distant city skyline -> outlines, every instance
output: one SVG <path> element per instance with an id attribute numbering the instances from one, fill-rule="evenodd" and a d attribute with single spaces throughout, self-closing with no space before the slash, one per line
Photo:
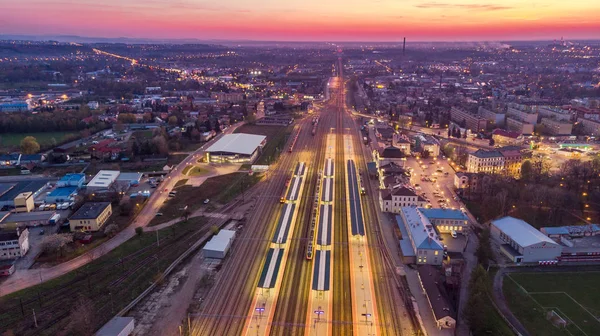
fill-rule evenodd
<path id="1" fill-rule="evenodd" d="M 170 39 L 196 39 L 306 41 L 399 41 L 405 36 L 411 41 L 535 40 L 544 39 L 600 39 L 600 2 L 581 0 L 568 1 L 550 0 L 537 3 L 520 0 L 507 0 L 500 3 L 472 0 L 444 1 L 416 0 L 332 0 L 328 1 L 306 0 L 271 1 L 228 0 L 220 2 L 196 0 L 161 1 L 157 0 L 107 0 L 100 2 L 88 0 L 24 0 L 18 1 L 0 0 L 0 33 L 34 35 L 76 35 L 80 36 Z"/>

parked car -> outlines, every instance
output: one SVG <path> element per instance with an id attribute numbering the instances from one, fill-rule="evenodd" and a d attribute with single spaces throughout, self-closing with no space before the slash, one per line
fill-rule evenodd
<path id="1" fill-rule="evenodd" d="M 452 238 L 457 238 L 457 232 L 453 230 L 452 229 L 451 234 Z"/>
<path id="2" fill-rule="evenodd" d="M 207 204 L 211 201 L 209 199 L 205 199 L 203 203 L 206 204 Z"/>

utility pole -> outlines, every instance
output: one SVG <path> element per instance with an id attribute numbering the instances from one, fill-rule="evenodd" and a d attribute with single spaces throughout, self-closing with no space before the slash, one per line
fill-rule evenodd
<path id="1" fill-rule="evenodd" d="M 35 311 L 36 310 L 32 309 L 33 314 L 34 322 L 35 327 L 38 328 L 37 318 L 36 317 Z"/>

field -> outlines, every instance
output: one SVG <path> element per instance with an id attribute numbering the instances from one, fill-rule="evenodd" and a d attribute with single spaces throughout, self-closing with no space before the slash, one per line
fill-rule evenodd
<path id="1" fill-rule="evenodd" d="M 275 161 L 281 152 L 286 149 L 284 147 L 287 140 L 292 131 L 293 126 L 264 126 L 250 125 L 246 124 L 236 129 L 234 133 L 246 133 L 250 134 L 263 135 L 267 137 L 267 142 L 263 149 L 262 153 L 256 161 L 255 164 L 260 165 L 267 165 Z"/>
<path id="2" fill-rule="evenodd" d="M 233 173 L 209 178 L 199 187 L 184 185 L 177 187 L 177 192 L 176 196 L 167 200 L 159 211 L 164 215 L 155 217 L 149 225 L 157 225 L 183 216 L 185 207 L 187 206 L 187 211 L 192 212 L 203 206 L 212 210 L 214 203 L 226 204 L 242 192 L 248 189 L 259 181 L 261 177 L 257 174 L 250 176 L 246 173 Z M 202 204 L 205 199 L 209 199 L 211 202 L 207 205 Z"/>
<path id="3" fill-rule="evenodd" d="M 46 148 L 52 146 L 52 139 L 54 139 L 56 143 L 60 143 L 66 140 L 70 137 L 73 138 L 79 135 L 77 132 L 46 132 L 42 133 L 37 133 L 15 134 L 12 133 L 0 135 L 1 139 L 0 144 L 0 148 L 5 149 L 10 149 L 19 148 L 21 140 L 27 136 L 31 136 L 35 137 L 42 148 Z"/>
<path id="4" fill-rule="evenodd" d="M 197 166 L 190 165 L 185 168 L 182 173 L 183 175 L 192 176 L 201 176 L 207 173 L 209 171 L 201 167 Z"/>
<path id="5" fill-rule="evenodd" d="M 209 230 L 208 221 L 201 216 L 185 221 L 159 231 L 160 244 L 156 243 L 157 235 L 153 232 L 134 237 L 107 254 L 78 269 L 57 278 L 0 298 L 0 331 L 18 335 L 76 335 L 87 334 L 91 331 L 87 326 L 85 332 L 76 329 L 66 333 L 58 332 L 69 328 L 70 321 L 78 320 L 74 317 L 81 312 L 77 303 L 83 296 L 91 308 L 91 329 L 99 328 L 148 287 L 160 273 L 204 234 Z M 34 310 L 39 328 L 34 328 L 32 310 Z"/>
<path id="6" fill-rule="evenodd" d="M 533 335 L 569 335 L 576 336 L 597 335 L 600 325 L 598 318 L 600 314 L 600 293 L 597 289 L 597 285 L 600 281 L 600 272 L 575 272 L 567 273 L 557 272 L 555 273 L 513 273 L 507 276 L 504 282 L 503 290 L 509 306 L 515 315 Z M 552 310 L 568 322 L 566 329 L 559 329 L 553 326 L 545 317 L 545 312 Z"/>

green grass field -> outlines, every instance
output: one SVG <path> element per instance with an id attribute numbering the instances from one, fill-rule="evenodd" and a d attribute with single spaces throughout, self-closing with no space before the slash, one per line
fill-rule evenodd
<path id="1" fill-rule="evenodd" d="M 5 134 L 0 135 L 1 139 L 0 144 L 0 149 L 14 149 L 19 147 L 21 140 L 27 136 L 31 136 L 35 137 L 42 148 L 46 148 L 52 145 L 52 139 L 54 139 L 56 143 L 60 143 L 65 140 L 69 137 L 74 137 L 78 135 L 76 132 L 45 132 L 43 133 L 35 133 L 15 134 L 11 133 Z"/>
<path id="2" fill-rule="evenodd" d="M 503 288 L 505 296 L 511 309 L 529 331 L 536 335 L 597 335 L 600 328 L 600 323 L 597 319 L 600 315 L 600 293 L 597 289 L 597 285 L 600 281 L 600 272 L 580 272 L 564 273 L 559 272 L 555 273 L 512 273 L 505 279 Z M 570 323 L 562 330 L 551 325 L 545 318 L 545 312 L 553 310 Z"/>
<path id="3" fill-rule="evenodd" d="M 259 165 L 266 165 L 270 164 L 276 160 L 281 152 L 285 150 L 285 144 L 293 129 L 293 126 L 266 126 L 250 125 L 246 124 L 236 129 L 234 133 L 244 133 L 262 135 L 267 136 L 267 142 L 263 149 L 261 154 L 254 164 Z"/>

